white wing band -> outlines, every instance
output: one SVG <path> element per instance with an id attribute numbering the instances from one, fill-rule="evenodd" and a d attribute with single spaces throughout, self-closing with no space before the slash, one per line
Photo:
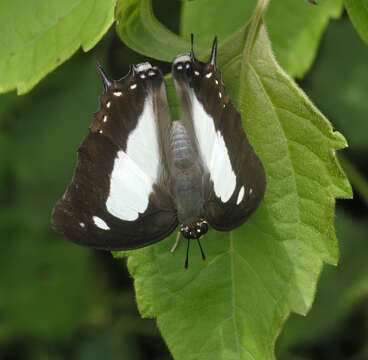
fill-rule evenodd
<path id="1" fill-rule="evenodd" d="M 149 197 L 152 191 L 153 185 L 156 181 L 159 173 L 160 159 L 159 146 L 157 136 L 156 125 L 151 98 L 149 96 L 145 102 L 143 111 L 137 122 L 137 127 L 130 134 L 127 143 L 126 152 L 121 150 L 117 153 L 111 175 L 109 196 L 107 197 L 106 207 L 109 213 L 122 220 L 133 221 L 137 219 L 140 213 L 144 213 L 148 206 L 149 201 Z"/>
<path id="2" fill-rule="evenodd" d="M 227 202 L 231 197 L 236 187 L 236 177 L 231 165 L 228 151 L 222 135 L 220 131 L 216 131 L 214 121 L 205 110 L 202 105 L 198 100 L 195 95 L 191 95 L 191 99 L 193 107 L 193 119 L 194 127 L 198 142 L 199 149 L 203 160 L 209 171 L 211 179 L 214 184 L 214 189 L 216 196 L 220 198 L 223 203 Z"/>

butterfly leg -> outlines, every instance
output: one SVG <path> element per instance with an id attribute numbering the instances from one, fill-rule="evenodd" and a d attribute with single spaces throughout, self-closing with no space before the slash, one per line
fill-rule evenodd
<path id="1" fill-rule="evenodd" d="M 172 254 L 175 251 L 178 246 L 181 234 L 180 230 L 179 230 L 177 235 L 175 243 L 171 250 L 170 250 Z"/>

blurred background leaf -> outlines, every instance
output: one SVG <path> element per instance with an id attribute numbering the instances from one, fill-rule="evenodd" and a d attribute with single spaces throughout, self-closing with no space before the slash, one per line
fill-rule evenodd
<path id="1" fill-rule="evenodd" d="M 353 219 L 346 211 L 340 209 L 336 216 L 336 229 L 340 242 L 341 259 L 338 267 L 325 266 L 319 283 L 315 301 L 311 310 L 305 318 L 294 314 L 287 322 L 278 341 L 279 358 L 283 359 L 291 348 L 297 348 L 301 354 L 310 352 L 306 348 L 320 342 L 325 341 L 334 336 L 341 336 L 344 332 L 348 337 L 357 340 L 360 345 L 367 340 L 365 334 L 360 334 L 354 330 L 349 335 L 346 323 L 350 313 L 361 305 L 368 306 L 368 256 L 367 223 L 368 217 L 362 220 Z M 343 346 L 335 344 L 335 346 L 326 347 L 325 354 L 330 354 L 330 358 L 337 359 L 349 358 L 344 352 Z M 360 349 L 353 349 L 353 353 Z"/>
<path id="2" fill-rule="evenodd" d="M 354 26 L 361 37 L 368 44 L 368 0 L 345 0 L 345 5 L 351 20 Z"/>

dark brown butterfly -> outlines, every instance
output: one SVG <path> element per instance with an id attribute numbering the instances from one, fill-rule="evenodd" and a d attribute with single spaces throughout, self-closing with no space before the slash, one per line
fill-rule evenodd
<path id="1" fill-rule="evenodd" d="M 172 73 L 181 108 L 181 121 L 170 121 L 165 82 L 159 69 L 147 63 L 135 65 L 125 77 L 116 81 L 110 80 L 99 65 L 98 69 L 104 83 L 104 92 L 100 99 L 101 106 L 89 131 L 78 151 L 78 161 L 72 183 L 54 209 L 52 220 L 55 230 L 77 244 L 107 250 L 126 250 L 144 247 L 164 239 L 180 225 L 180 231 L 187 240 L 198 239 L 208 231 L 208 224 L 218 231 L 229 231 L 243 224 L 257 208 L 264 195 L 266 184 L 264 168 L 251 146 L 243 129 L 240 114 L 232 103 L 223 85 L 220 72 L 216 65 L 217 40 L 215 38 L 210 59 L 206 64 L 197 60 L 192 52 L 175 57 L 172 66 Z"/>

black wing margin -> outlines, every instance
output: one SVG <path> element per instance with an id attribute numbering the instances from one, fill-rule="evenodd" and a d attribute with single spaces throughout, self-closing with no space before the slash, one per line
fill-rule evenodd
<path id="1" fill-rule="evenodd" d="M 167 172 L 165 168 L 165 138 L 169 132 L 170 124 L 165 85 L 160 71 L 149 64 L 145 63 L 132 67 L 128 75 L 117 81 L 111 81 L 99 66 L 99 71 L 103 81 L 105 90 L 100 99 L 101 106 L 89 131 L 78 151 L 78 161 L 72 182 L 53 210 L 52 219 L 53 229 L 73 242 L 84 246 L 108 250 L 125 250 L 139 248 L 162 240 L 175 230 L 178 224 L 175 207 L 167 185 Z M 134 174 L 124 171 L 118 174 L 115 187 L 121 196 L 112 200 L 117 211 L 111 212 L 107 205 L 107 200 L 111 194 L 113 171 L 119 154 L 133 163 Z M 130 136 L 139 126 L 143 127 L 136 137 L 135 150 L 125 157 Z M 154 172 L 150 167 L 155 161 L 149 157 L 155 154 L 155 145 L 160 156 L 158 174 L 154 177 Z M 152 184 L 151 189 L 146 195 L 133 189 L 141 184 Z M 134 208 L 134 196 L 138 196 L 137 203 L 147 202 L 146 208 L 141 212 Z M 138 213 L 136 217 L 119 216 L 118 212 L 122 205 L 124 212 Z M 156 129 L 150 139 L 143 138 L 145 133 L 152 133 L 151 129 Z M 130 198 L 129 204 L 124 209 L 125 199 Z M 142 113 L 146 110 L 145 123 L 140 124 L 144 117 Z M 126 184 L 120 191 L 119 184 Z M 150 143 L 156 138 L 157 144 Z M 129 178 L 135 176 L 131 184 Z"/>
<path id="2" fill-rule="evenodd" d="M 196 144 L 205 169 L 202 187 L 202 217 L 206 219 L 214 229 L 221 231 L 230 231 L 245 222 L 257 208 L 263 197 L 266 187 L 266 179 L 263 165 L 253 149 L 242 126 L 241 116 L 231 101 L 222 82 L 221 72 L 216 67 L 217 40 L 215 39 L 210 60 L 206 63 L 201 62 L 196 59 L 193 52 L 179 56 L 174 60 L 172 70 L 175 84 L 185 123 Z M 230 167 L 218 168 L 221 161 L 218 147 L 210 145 L 214 143 L 211 139 L 211 121 L 214 126 L 213 133 L 218 145 L 223 141 L 226 147 L 232 170 L 235 175 L 234 181 L 228 175 Z M 222 190 L 224 196 L 220 196 L 219 192 L 216 188 Z M 205 127 L 203 121 L 210 121 Z"/>

